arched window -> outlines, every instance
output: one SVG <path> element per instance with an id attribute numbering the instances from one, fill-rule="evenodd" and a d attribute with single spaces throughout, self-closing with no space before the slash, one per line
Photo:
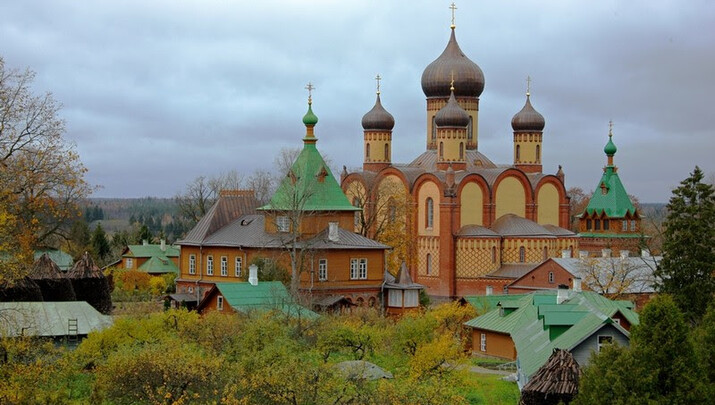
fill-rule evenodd
<path id="1" fill-rule="evenodd" d="M 432 271 L 432 258 L 431 254 L 428 253 L 426 256 L 426 275 L 431 275 Z"/>
<path id="2" fill-rule="evenodd" d="M 394 200 L 391 196 L 388 202 L 388 216 L 390 223 L 395 222 L 397 214 L 397 208 Z"/>
<path id="3" fill-rule="evenodd" d="M 491 253 L 492 263 L 496 263 L 497 255 L 496 247 L 494 245 L 491 250 Z"/>
<path id="4" fill-rule="evenodd" d="M 370 158 L 370 143 L 366 144 L 365 152 L 366 160 L 369 160 Z"/>
<path id="5" fill-rule="evenodd" d="M 432 137 L 431 135 L 432 140 L 436 140 L 436 127 L 435 118 L 433 115 L 432 120 Z"/>
<path id="6" fill-rule="evenodd" d="M 525 247 L 521 246 L 519 250 L 519 262 L 524 263 L 525 261 Z"/>
<path id="7" fill-rule="evenodd" d="M 520 161 L 520 145 L 516 145 L 516 160 L 519 161 Z"/>
<path id="8" fill-rule="evenodd" d="M 390 162 L 389 153 L 389 144 L 386 143 L 384 146 L 384 161 L 388 162 L 389 160 Z"/>
<path id="9" fill-rule="evenodd" d="M 467 129 L 467 137 L 470 142 L 473 138 L 473 120 L 471 115 L 469 118 L 469 123 Z"/>
<path id="10" fill-rule="evenodd" d="M 429 196 L 426 201 L 425 207 L 426 211 L 425 213 L 426 217 L 425 216 L 426 222 L 426 228 L 432 228 L 433 226 L 434 209 L 433 204 L 433 199 Z"/>
<path id="11" fill-rule="evenodd" d="M 440 142 L 439 147 L 439 159 L 442 160 L 443 158 L 444 147 L 443 146 L 443 142 Z"/>
<path id="12" fill-rule="evenodd" d="M 548 259 L 548 248 L 549 247 L 545 246 L 543 248 L 543 259 L 544 261 Z"/>
<path id="13" fill-rule="evenodd" d="M 464 145 L 461 141 L 460 143 L 459 150 L 459 158 L 460 160 L 464 160 Z"/>
<path id="14" fill-rule="evenodd" d="M 536 159 L 536 162 L 539 162 L 540 160 L 540 145 L 536 145 L 536 151 L 535 155 Z"/>

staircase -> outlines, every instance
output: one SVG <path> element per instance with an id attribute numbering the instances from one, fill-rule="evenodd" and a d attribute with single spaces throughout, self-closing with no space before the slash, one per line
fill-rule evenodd
<path id="1" fill-rule="evenodd" d="M 78 322 L 77 318 L 68 318 L 68 324 L 67 343 L 73 345 L 77 345 L 79 341 L 78 326 Z"/>

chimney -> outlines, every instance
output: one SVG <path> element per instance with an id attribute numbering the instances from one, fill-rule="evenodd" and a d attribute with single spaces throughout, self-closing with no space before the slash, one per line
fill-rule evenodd
<path id="1" fill-rule="evenodd" d="M 605 258 L 611 257 L 611 249 L 602 249 L 601 254 L 602 257 Z"/>
<path id="2" fill-rule="evenodd" d="M 486 286 L 486 295 L 488 296 L 493 295 L 493 287 L 491 285 L 487 285 L 489 286 Z"/>
<path id="3" fill-rule="evenodd" d="M 565 249 L 561 251 L 561 258 L 570 258 L 571 256 L 571 250 L 569 249 Z"/>
<path id="4" fill-rule="evenodd" d="M 621 250 L 620 253 L 620 257 L 621 259 L 625 259 L 629 257 L 630 253 L 629 250 Z"/>
<path id="5" fill-rule="evenodd" d="M 165 239 L 161 239 L 160 242 L 160 247 L 161 251 L 166 251 L 166 241 Z"/>
<path id="6" fill-rule="evenodd" d="M 257 271 L 258 273 L 258 268 L 256 264 L 253 264 L 249 266 L 249 276 L 248 280 L 251 285 L 256 286 L 258 283 L 258 278 Z"/>
<path id="7" fill-rule="evenodd" d="M 570 291 L 566 288 L 558 288 L 557 291 L 556 303 L 559 304 L 563 303 L 565 301 L 569 298 L 568 295 L 568 291 Z"/>
<path id="8" fill-rule="evenodd" d="M 148 244 L 148 240 L 147 239 L 143 239 L 142 241 L 142 245 L 145 246 L 149 245 Z"/>
<path id="9" fill-rule="evenodd" d="M 588 252 L 586 251 L 579 251 L 579 257 L 580 259 L 584 259 L 588 258 Z"/>
<path id="10" fill-rule="evenodd" d="M 644 257 L 649 257 L 651 256 L 650 251 L 649 249 L 645 248 L 643 249 L 641 249 L 641 256 Z"/>
<path id="11" fill-rule="evenodd" d="M 573 278 L 573 291 L 576 292 L 580 292 L 582 291 L 581 286 L 582 280 L 579 278 Z"/>
<path id="12" fill-rule="evenodd" d="M 338 242 L 339 240 L 339 233 L 338 222 L 329 222 L 329 228 L 328 237 L 329 241 L 334 242 Z"/>

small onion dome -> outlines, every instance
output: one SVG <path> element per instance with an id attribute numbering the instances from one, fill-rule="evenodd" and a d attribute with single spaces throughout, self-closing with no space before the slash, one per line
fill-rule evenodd
<path id="1" fill-rule="evenodd" d="M 394 128 L 395 122 L 394 117 L 389 112 L 385 110 L 381 103 L 380 96 L 378 93 L 374 107 L 362 117 L 362 126 L 364 130 L 369 130 L 390 131 Z"/>
<path id="2" fill-rule="evenodd" d="M 454 91 L 451 91 L 449 100 L 446 105 L 437 112 L 435 116 L 435 124 L 439 127 L 467 127 L 470 120 L 468 113 L 460 106 L 455 97 Z"/>
<path id="3" fill-rule="evenodd" d="M 524 106 L 512 119 L 511 124 L 514 131 L 543 131 L 545 124 L 545 120 L 543 116 L 533 108 L 530 102 L 530 96 L 527 94 L 526 102 Z"/>
<path id="4" fill-rule="evenodd" d="M 607 156 L 613 156 L 617 152 L 617 148 L 615 144 L 613 143 L 612 138 L 612 134 L 609 134 L 609 139 L 608 143 L 604 146 L 604 151 Z"/>
<path id="5" fill-rule="evenodd" d="M 316 125 L 318 121 L 318 117 L 313 113 L 311 103 L 309 103 L 309 108 L 306 114 L 304 115 L 303 120 L 304 125 L 309 126 L 314 126 Z"/>
<path id="6" fill-rule="evenodd" d="M 455 80 L 454 86 L 457 90 L 455 95 L 466 97 L 479 97 L 483 91 L 485 82 L 483 73 L 479 66 L 468 58 L 461 50 L 456 40 L 454 28 L 452 30 L 450 39 L 443 53 L 435 60 L 426 67 L 422 75 L 421 84 L 424 94 L 428 97 L 449 97 L 448 91 L 452 76 Z"/>

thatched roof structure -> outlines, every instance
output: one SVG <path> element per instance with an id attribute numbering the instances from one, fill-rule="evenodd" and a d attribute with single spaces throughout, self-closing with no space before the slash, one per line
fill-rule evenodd
<path id="1" fill-rule="evenodd" d="M 111 286 L 109 281 L 87 253 L 85 253 L 75 264 L 72 269 L 68 272 L 68 276 L 71 282 L 78 301 L 86 301 L 98 311 L 104 314 L 109 314 L 112 308 L 111 291 Z"/>
<path id="2" fill-rule="evenodd" d="M 525 405 L 538 404 L 555 405 L 561 402 L 567 404 L 571 402 L 578 392 L 580 373 L 580 369 L 578 364 L 569 351 L 562 349 L 555 349 L 547 361 L 532 377 L 522 390 L 519 405 Z"/>
<path id="3" fill-rule="evenodd" d="M 36 260 L 30 272 L 29 277 L 35 281 L 39 287 L 44 301 L 76 301 L 76 296 L 71 281 L 62 274 L 58 265 L 53 261 L 46 252 Z"/>

